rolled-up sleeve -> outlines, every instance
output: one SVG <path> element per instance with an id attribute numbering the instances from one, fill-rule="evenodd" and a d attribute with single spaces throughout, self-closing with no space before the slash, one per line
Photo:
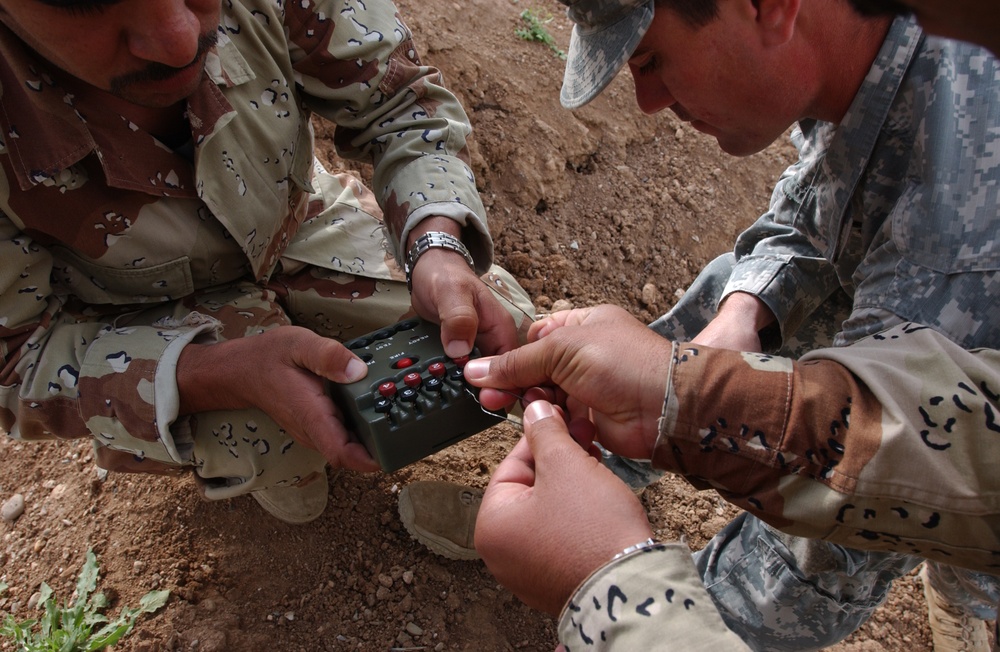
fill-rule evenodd
<path id="1" fill-rule="evenodd" d="M 681 343 L 675 345 L 653 464 L 658 468 L 679 472 L 700 488 L 716 488 L 725 498 L 785 532 L 861 548 L 904 552 L 981 570 L 995 571 L 1000 547 L 1000 448 L 995 443 L 1000 435 L 1000 352 L 988 349 L 965 350 L 932 329 L 907 322 L 848 346 L 815 350 L 797 361 L 763 354 L 718 350 Z"/>

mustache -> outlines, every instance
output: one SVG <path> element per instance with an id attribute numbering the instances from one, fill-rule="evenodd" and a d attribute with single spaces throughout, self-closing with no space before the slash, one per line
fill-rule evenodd
<path id="1" fill-rule="evenodd" d="M 218 31 L 214 30 L 199 37 L 197 52 L 191 63 L 179 68 L 155 62 L 150 63 L 143 69 L 118 76 L 112 79 L 110 83 L 110 90 L 112 94 L 119 95 L 122 90 L 133 84 L 151 81 L 162 81 L 170 78 L 193 65 L 195 65 L 202 59 L 206 52 L 218 43 Z"/>

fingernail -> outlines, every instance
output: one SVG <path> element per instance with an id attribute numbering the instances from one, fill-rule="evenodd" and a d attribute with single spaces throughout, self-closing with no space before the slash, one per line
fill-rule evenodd
<path id="1" fill-rule="evenodd" d="M 523 419 L 526 424 L 530 425 L 544 419 L 550 418 L 556 415 L 555 409 L 553 405 L 547 401 L 543 400 L 535 400 L 529 404 L 524 408 Z"/>
<path id="2" fill-rule="evenodd" d="M 445 352 L 447 356 L 454 359 L 469 355 L 472 349 L 471 343 L 463 340 L 451 340 L 444 345 Z"/>
<path id="3" fill-rule="evenodd" d="M 464 368 L 464 377 L 469 380 L 478 380 L 487 376 L 489 372 L 490 362 L 490 358 L 478 358 L 469 361 Z"/>
<path id="4" fill-rule="evenodd" d="M 347 382 L 355 382 L 366 376 L 367 372 L 367 365 L 358 358 L 352 358 L 348 363 L 345 369 L 345 373 L 347 377 Z"/>

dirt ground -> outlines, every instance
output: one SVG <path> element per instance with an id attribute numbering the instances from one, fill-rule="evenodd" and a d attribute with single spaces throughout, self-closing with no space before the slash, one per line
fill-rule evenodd
<path id="1" fill-rule="evenodd" d="M 26 512 L 13 523 L 0 522 L 0 579 L 11 587 L 0 599 L 0 610 L 23 618 L 39 614 L 27 604 L 43 580 L 64 598 L 71 594 L 87 548 L 94 548 L 101 566 L 101 585 L 115 607 L 137 605 L 139 597 L 151 589 L 170 589 L 172 599 L 157 615 L 144 617 L 117 650 L 133 652 L 164 650 L 477 650 L 552 650 L 556 644 L 553 619 L 530 611 L 491 577 L 481 562 L 450 561 L 434 555 L 409 538 L 397 515 L 397 493 L 405 484 L 422 479 L 444 479 L 481 487 L 520 434 L 504 423 L 396 473 L 371 475 L 330 471 L 330 507 L 317 522 L 295 527 L 269 518 L 249 497 L 214 504 L 202 501 L 188 480 L 99 473 L 87 443 L 21 443 L 0 437 L 0 504 L 19 493 L 25 497 Z M 732 246 L 735 236 L 765 208 L 773 180 L 791 159 L 791 146 L 782 142 L 753 157 L 737 160 L 720 152 L 713 141 L 679 123 L 672 115 L 644 116 L 635 108 L 630 77 L 623 74 L 593 104 L 571 113 L 557 103 L 563 64 L 547 46 L 515 37 L 522 10 L 554 18 L 546 27 L 563 50 L 568 46 L 569 27 L 555 0 L 530 4 L 507 0 L 402 0 L 401 9 L 419 42 L 425 61 L 439 67 L 468 110 L 476 131 L 475 171 L 489 212 L 499 261 L 518 278 L 544 312 L 560 301 L 579 306 L 608 302 L 620 304 L 645 321 L 665 312 L 706 261 Z M 696 492 L 679 479 L 668 477 L 641 497 L 660 539 L 684 538 L 696 550 L 736 512 L 711 492 Z M 833 649 L 842 652 L 931 649 L 920 582 L 912 575 L 898 582 L 888 601 L 863 629 Z M 320 125 L 319 156 L 333 165 L 326 126 Z"/>

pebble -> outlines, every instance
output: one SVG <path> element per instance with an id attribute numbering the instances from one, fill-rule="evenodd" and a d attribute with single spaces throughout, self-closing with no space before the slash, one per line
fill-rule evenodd
<path id="1" fill-rule="evenodd" d="M 407 632 L 413 636 L 421 636 L 423 633 L 423 629 L 413 622 L 411 621 L 406 624 L 405 628 L 406 632 Z"/>
<path id="2" fill-rule="evenodd" d="M 659 291 L 656 285 L 652 283 L 648 283 L 643 286 L 641 293 L 641 299 L 644 305 L 648 307 L 655 307 L 659 302 L 660 296 Z"/>
<path id="3" fill-rule="evenodd" d="M 10 523 L 16 520 L 23 514 L 25 509 L 24 496 L 21 494 L 15 494 L 0 507 L 0 519 L 6 522 Z"/>
<path id="4" fill-rule="evenodd" d="M 573 309 L 573 304 L 571 301 L 564 299 L 560 299 L 555 301 L 552 305 L 551 312 L 555 312 L 563 310 L 568 310 Z"/>

